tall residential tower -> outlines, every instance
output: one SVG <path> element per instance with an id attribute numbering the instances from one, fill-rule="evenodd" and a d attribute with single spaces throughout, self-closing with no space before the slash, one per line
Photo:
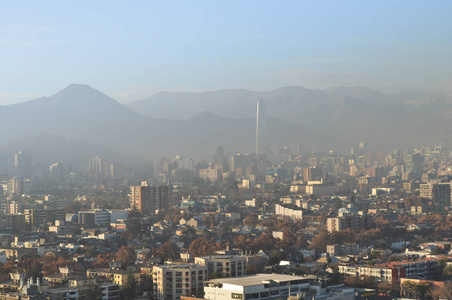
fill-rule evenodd
<path id="1" fill-rule="evenodd" d="M 259 99 L 257 103 L 256 127 L 256 154 L 264 154 L 266 151 L 267 144 L 266 137 L 266 114 L 265 105 L 263 99 Z"/>

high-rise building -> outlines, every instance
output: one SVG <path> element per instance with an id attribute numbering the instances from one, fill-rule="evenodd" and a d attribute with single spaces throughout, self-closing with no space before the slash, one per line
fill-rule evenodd
<path id="1" fill-rule="evenodd" d="M 446 183 L 434 181 L 431 182 L 419 185 L 420 197 L 430 199 L 435 203 L 447 205 L 451 202 L 451 182 Z"/>
<path id="2" fill-rule="evenodd" d="M 27 151 L 19 151 L 19 152 L 15 154 L 14 167 L 15 165 L 15 175 L 27 178 L 31 178 L 32 172 L 32 165 L 33 167 L 32 159 L 32 155 Z"/>
<path id="3" fill-rule="evenodd" d="M 157 186 L 149 186 L 147 182 L 143 182 L 141 186 L 130 186 L 130 200 L 131 208 L 135 208 L 141 212 L 145 214 L 152 215 L 163 209 L 167 209 L 169 200 L 169 188 L 167 185 Z"/>
<path id="4" fill-rule="evenodd" d="M 104 179 L 110 176 L 110 166 L 106 160 L 100 157 L 96 156 L 97 157 L 91 158 L 89 160 L 89 172 L 90 172 L 93 179 Z"/>
<path id="5" fill-rule="evenodd" d="M 257 103 L 256 127 L 256 154 L 262 154 L 266 152 L 267 143 L 266 136 L 266 112 L 265 105 L 263 99 L 259 99 Z"/>
<path id="6" fill-rule="evenodd" d="M 183 296 L 200 297 L 203 295 L 203 284 L 208 278 L 208 267 L 195 264 L 170 264 L 168 265 L 159 265 L 153 267 L 153 291 L 154 299 L 163 300 L 174 300 L 179 299 Z"/>

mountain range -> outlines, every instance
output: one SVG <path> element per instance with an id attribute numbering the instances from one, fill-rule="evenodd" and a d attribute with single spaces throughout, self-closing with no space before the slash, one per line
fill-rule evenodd
<path id="1" fill-rule="evenodd" d="M 387 96 L 366 87 L 339 87 L 322 90 L 312 90 L 300 87 L 286 87 L 267 92 L 258 92 L 243 90 L 226 90 L 198 93 L 159 93 L 147 99 L 136 101 L 125 106 L 104 94 L 86 85 L 73 84 L 51 96 L 12 105 L 0 106 L 0 125 L 3 130 L 0 145 L 0 157 L 10 158 L 17 150 L 30 150 L 36 159 L 44 165 L 61 160 L 87 168 L 89 158 L 96 155 L 105 157 L 113 163 L 125 163 L 133 165 L 142 165 L 150 160 L 161 156 L 170 157 L 178 154 L 198 160 L 212 156 L 216 148 L 221 145 L 232 153 L 239 151 L 244 153 L 253 151 L 255 142 L 255 115 L 257 99 L 263 98 L 267 107 L 268 144 L 274 149 L 288 145 L 294 151 L 301 142 L 307 150 L 334 149 L 338 152 L 344 152 L 360 140 L 367 141 L 375 151 L 398 147 L 417 146 L 450 140 L 451 134 L 448 125 L 452 103 L 447 97 L 416 93 L 409 93 Z"/>
<path id="2" fill-rule="evenodd" d="M 335 87 L 319 90 L 315 90 L 298 87 L 284 87 L 268 92 L 256 92 L 245 90 L 222 90 L 213 92 L 191 93 L 158 93 L 152 97 L 127 104 L 128 108 L 152 118 L 166 118 L 182 120 L 189 118 L 206 109 L 223 118 L 245 118 L 255 115 L 256 99 L 263 98 L 267 107 L 267 114 L 271 117 L 289 122 L 349 145 L 362 141 L 367 141 L 375 151 L 386 150 L 393 148 L 421 146 L 427 144 L 446 142 L 452 137 L 448 124 L 452 114 L 452 100 L 442 95 L 433 95 L 420 92 L 402 93 L 386 95 L 366 87 Z M 334 146 L 339 149 L 342 145 L 333 142 L 324 144 L 328 147 Z"/>

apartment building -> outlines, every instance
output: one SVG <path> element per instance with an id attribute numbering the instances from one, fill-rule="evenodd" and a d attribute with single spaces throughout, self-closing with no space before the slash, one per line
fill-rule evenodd
<path id="1" fill-rule="evenodd" d="M 191 296 L 200 297 L 203 293 L 203 284 L 208 278 L 208 271 L 207 267 L 196 264 L 169 264 L 167 265 L 159 265 L 153 267 L 153 289 L 154 299 L 161 300 L 173 300 L 180 299 L 181 296 Z"/>
<path id="2" fill-rule="evenodd" d="M 195 263 L 207 267 L 209 276 L 215 274 L 219 277 L 234 277 L 246 275 L 246 256 L 228 255 L 215 255 L 213 256 L 195 257 Z"/>

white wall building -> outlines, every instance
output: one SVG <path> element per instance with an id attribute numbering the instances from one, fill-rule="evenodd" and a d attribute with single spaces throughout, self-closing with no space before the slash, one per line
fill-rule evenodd
<path id="1" fill-rule="evenodd" d="M 207 299 L 218 300 L 241 299 L 245 300 L 254 299 L 271 299 L 280 298 L 284 299 L 291 295 L 296 295 L 297 293 L 309 291 L 310 284 L 307 278 L 300 276 L 296 276 L 276 274 L 256 274 L 246 276 L 231 278 L 220 278 L 207 281 L 204 285 L 204 298 Z"/>
<path id="2" fill-rule="evenodd" d="M 275 204 L 275 214 L 285 216 L 287 216 L 294 219 L 302 219 L 303 217 L 303 210 L 297 207 L 293 207 L 279 204 Z"/>

